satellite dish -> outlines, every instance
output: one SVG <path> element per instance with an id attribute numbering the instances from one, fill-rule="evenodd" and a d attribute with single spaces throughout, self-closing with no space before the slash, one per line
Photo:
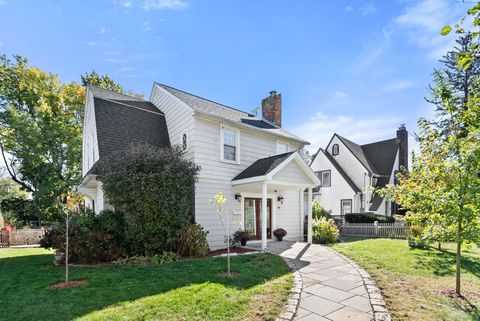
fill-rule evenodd
<path id="1" fill-rule="evenodd" d="M 250 112 L 255 116 L 257 116 L 258 110 L 259 112 L 259 107 L 257 107 L 255 108 Z"/>

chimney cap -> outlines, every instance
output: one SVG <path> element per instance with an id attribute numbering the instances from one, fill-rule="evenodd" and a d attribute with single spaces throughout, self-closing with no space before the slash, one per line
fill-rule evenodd
<path id="1" fill-rule="evenodd" d="M 271 92 L 270 90 L 270 95 L 276 95 L 277 93 L 277 91 L 273 90 Z"/>
<path id="2" fill-rule="evenodd" d="M 405 130 L 406 128 L 405 124 L 400 124 L 399 129 L 400 130 Z"/>

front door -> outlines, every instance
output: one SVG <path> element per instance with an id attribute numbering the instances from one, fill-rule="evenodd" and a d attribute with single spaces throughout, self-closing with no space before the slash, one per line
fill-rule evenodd
<path id="1" fill-rule="evenodd" d="M 262 237 L 261 214 L 262 210 L 262 198 L 244 198 L 244 222 L 245 230 L 250 234 L 250 239 L 256 240 L 260 240 Z M 267 199 L 267 238 L 271 238 L 271 214 L 271 199 Z"/>

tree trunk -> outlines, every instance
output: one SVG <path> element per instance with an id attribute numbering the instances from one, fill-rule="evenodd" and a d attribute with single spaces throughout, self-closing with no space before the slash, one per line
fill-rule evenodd
<path id="1" fill-rule="evenodd" d="M 462 242 L 457 240 L 456 260 L 456 293 L 459 297 L 461 294 L 461 250 Z"/>
<path id="2" fill-rule="evenodd" d="M 69 249 L 69 216 L 67 213 L 66 220 L 66 241 L 65 260 L 65 283 L 68 283 L 69 275 L 68 267 Z"/>

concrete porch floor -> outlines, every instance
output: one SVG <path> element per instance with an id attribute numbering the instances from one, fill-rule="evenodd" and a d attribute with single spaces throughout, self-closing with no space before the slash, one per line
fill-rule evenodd
<path id="1" fill-rule="evenodd" d="M 299 307 L 293 320 L 304 321 L 343 321 L 348 320 L 353 321 L 390 320 L 383 297 L 371 278 L 365 270 L 328 247 L 321 245 L 290 241 L 272 241 L 268 242 L 268 252 L 282 256 L 287 260 L 293 262 L 302 279 L 303 286 L 300 296 Z M 246 247 L 261 250 L 261 243 L 249 243 Z"/>

